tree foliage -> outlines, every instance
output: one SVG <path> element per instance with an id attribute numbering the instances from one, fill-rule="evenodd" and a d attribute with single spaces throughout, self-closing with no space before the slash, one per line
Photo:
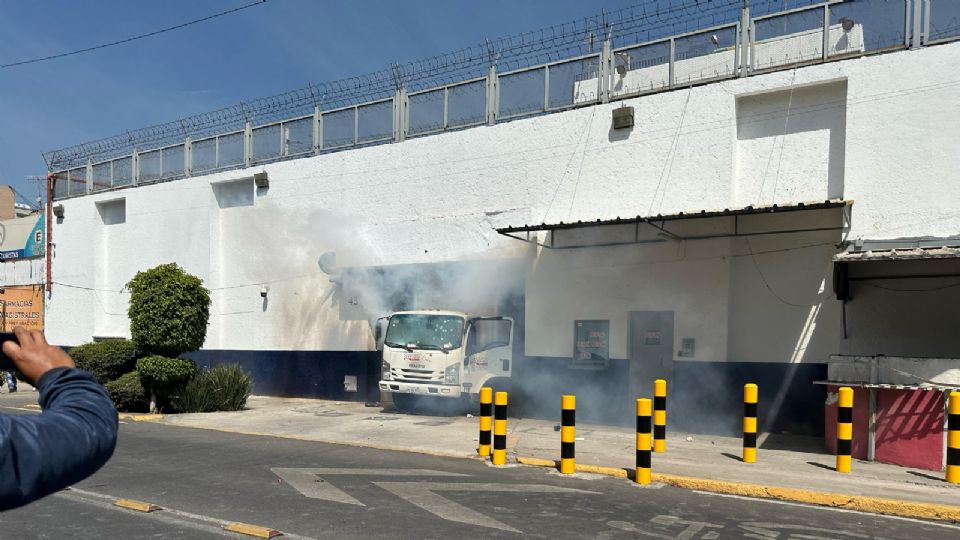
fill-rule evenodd
<path id="1" fill-rule="evenodd" d="M 87 343 L 74 347 L 69 351 L 78 368 L 91 372 L 102 385 L 115 380 L 134 369 L 136 360 L 139 355 L 137 346 L 131 340 L 121 339 Z"/>
<path id="2" fill-rule="evenodd" d="M 183 358 L 172 358 L 156 355 L 143 358 L 137 361 L 137 369 L 143 386 L 152 392 L 162 396 L 167 395 L 179 389 L 197 374 L 197 366 L 192 360 Z"/>
<path id="3" fill-rule="evenodd" d="M 175 263 L 168 263 L 137 273 L 127 285 L 131 295 L 128 313 L 132 339 L 141 349 L 152 354 L 174 357 L 183 353 L 199 349 L 205 340 L 209 318 L 210 294 L 199 278 L 187 273 Z"/>
<path id="4" fill-rule="evenodd" d="M 118 410 L 128 412 L 143 412 L 149 409 L 149 400 L 145 390 L 141 383 L 139 373 L 135 371 L 131 371 L 110 382 L 106 383 L 105 387 Z"/>

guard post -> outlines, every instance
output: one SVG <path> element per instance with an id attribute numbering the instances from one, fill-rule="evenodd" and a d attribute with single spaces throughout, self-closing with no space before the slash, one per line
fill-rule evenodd
<path id="1" fill-rule="evenodd" d="M 508 394 L 502 391 L 495 393 L 494 400 L 494 410 L 493 443 L 492 463 L 495 465 L 504 465 L 506 461 L 507 416 Z"/>
<path id="2" fill-rule="evenodd" d="M 756 463 L 757 430 L 758 396 L 758 386 L 752 382 L 744 385 L 743 449 L 742 456 L 743 463 Z"/>
<path id="3" fill-rule="evenodd" d="M 946 465 L 946 473 L 945 480 L 950 483 L 960 483 L 960 392 L 954 391 L 949 394 L 948 409 L 948 422 L 947 427 L 948 431 Z"/>
<path id="4" fill-rule="evenodd" d="M 849 473 L 851 470 L 851 462 L 853 426 L 853 407 L 854 393 L 852 388 L 848 387 L 841 387 L 838 392 L 837 427 L 836 466 L 836 472 Z"/>
<path id="5" fill-rule="evenodd" d="M 576 399 L 574 395 L 563 395 L 561 402 L 562 411 L 561 424 L 561 449 L 560 472 L 563 474 L 571 474 L 575 472 L 575 419 Z"/>
<path id="6" fill-rule="evenodd" d="M 635 481 L 640 484 L 649 484 L 651 480 L 651 400 L 646 398 L 641 398 L 636 400 L 636 458 Z"/>
<path id="7" fill-rule="evenodd" d="M 654 381 L 653 424 L 653 429 L 654 443 L 653 448 L 654 452 L 661 453 L 666 452 L 666 400 L 667 382 L 663 379 L 658 379 Z"/>
<path id="8" fill-rule="evenodd" d="M 478 450 L 479 457 L 486 457 L 491 454 L 492 418 L 493 393 L 491 387 L 482 387 L 480 391 L 479 439 Z"/>

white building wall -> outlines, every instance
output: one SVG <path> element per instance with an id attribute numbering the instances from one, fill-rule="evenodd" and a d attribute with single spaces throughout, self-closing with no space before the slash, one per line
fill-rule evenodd
<path id="1" fill-rule="evenodd" d="M 636 126 L 627 132 L 610 129 L 613 103 L 378 146 L 64 200 L 65 220 L 53 225 L 55 290 L 48 304 L 47 327 L 52 342 L 73 345 L 97 335 L 125 335 L 123 284 L 137 271 L 173 260 L 215 289 L 207 348 L 248 349 L 365 350 L 371 345 L 369 324 L 339 321 L 339 299 L 315 262 L 322 252 L 335 251 L 342 266 L 355 266 L 526 257 L 526 244 L 496 235 L 495 226 L 669 213 L 840 196 L 855 200 L 850 237 L 878 238 L 959 235 L 960 153 L 954 152 L 953 126 L 960 125 L 960 106 L 952 68 L 960 59 L 960 43 L 799 68 L 627 100 L 635 108 Z M 688 253 L 719 250 L 708 263 L 642 251 L 593 260 L 590 253 L 564 253 L 575 264 L 558 269 L 547 252 L 533 266 L 527 286 L 527 354 L 569 356 L 570 339 L 557 340 L 552 328 L 570 331 L 569 317 L 558 314 L 564 300 L 612 320 L 611 332 L 621 332 L 626 308 L 625 288 L 657 306 L 670 301 L 680 313 L 676 336 L 684 336 L 683 323 L 702 335 L 697 354 L 717 361 L 730 357 L 787 361 L 785 345 L 766 338 L 777 354 L 762 354 L 750 346 L 751 325 L 764 319 L 763 311 L 741 303 L 770 293 L 749 276 L 753 266 L 721 243 L 686 243 Z M 826 126 L 814 123 L 809 130 L 777 135 L 776 110 L 761 136 L 743 138 L 743 103 L 759 111 L 781 101 L 794 88 L 793 97 Z M 823 262 L 799 268 L 766 255 L 760 258 L 786 267 L 772 274 L 784 297 L 827 298 L 819 290 L 826 268 Z M 222 208 L 211 184 L 249 178 L 261 169 L 269 173 L 270 187 L 252 195 L 252 205 Z M 797 344 L 795 325 L 807 320 L 811 308 L 783 305 L 774 308 L 788 314 L 771 319 L 790 327 L 783 342 Z M 105 226 L 94 202 L 125 197 L 126 223 Z M 540 288 L 538 272 L 584 284 L 584 292 Z M 843 129 L 842 169 L 829 155 L 836 149 L 832 131 Z M 835 330 L 816 344 L 818 359 L 836 343 Z M 773 161 L 780 161 L 781 190 L 756 189 L 757 184 L 778 182 Z M 835 321 L 836 306 L 828 305 L 816 315 Z M 649 286 L 643 275 L 670 285 L 663 290 Z M 795 172 L 800 163 L 811 182 L 805 184 Z M 262 285 L 270 287 L 266 303 L 258 294 Z M 777 91 L 770 101 L 756 96 Z M 753 319 L 737 320 L 742 310 Z M 808 121 L 798 116 L 794 128 Z"/>

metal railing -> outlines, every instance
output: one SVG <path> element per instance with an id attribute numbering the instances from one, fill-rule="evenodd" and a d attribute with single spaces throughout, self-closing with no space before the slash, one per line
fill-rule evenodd
<path id="1" fill-rule="evenodd" d="M 403 76 L 397 75 L 392 96 L 324 110 L 315 98 L 312 112 L 255 125 L 247 120 L 241 129 L 189 138 L 156 148 L 134 148 L 127 154 L 97 161 L 84 155 L 102 154 L 95 142 L 45 154 L 55 176 L 54 199 L 63 198 L 365 146 L 538 115 L 697 84 L 867 54 L 945 42 L 960 38 L 960 3 L 949 0 L 833 0 L 768 14 L 752 15 L 748 7 L 737 11 L 740 19 L 642 42 L 630 43 L 637 34 L 618 33 L 607 23 L 598 51 L 501 72 L 493 54 L 486 75 L 423 88 L 402 84 Z M 298 94 L 293 100 L 301 111 L 311 96 Z M 218 126 L 218 113 L 209 113 L 212 119 L 193 122 Z M 590 49 L 594 49 L 594 33 L 588 33 Z M 155 138 L 148 127 L 144 140 Z"/>

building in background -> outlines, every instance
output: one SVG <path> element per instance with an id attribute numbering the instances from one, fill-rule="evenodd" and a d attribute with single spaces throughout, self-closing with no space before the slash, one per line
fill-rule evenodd
<path id="1" fill-rule="evenodd" d="M 133 149 L 138 131 L 117 141 L 114 154 L 102 155 L 112 139 L 46 154 L 54 174 L 50 297 L 46 308 L 49 340 L 64 345 L 129 335 L 125 283 L 138 271 L 172 260 L 203 279 L 213 298 L 207 342 L 194 356 L 200 363 L 239 362 L 255 375 L 257 393 L 364 399 L 344 388 L 349 377 L 369 387 L 376 318 L 401 309 L 443 308 L 506 315 L 517 321 L 513 374 L 525 414 L 555 415 L 558 394 L 576 393 L 583 419 L 629 424 L 633 397 L 650 394 L 656 376 L 670 379 L 670 423 L 683 431 L 738 432 L 741 388 L 748 381 L 760 385 L 761 430 L 828 436 L 837 384 L 858 386 L 855 454 L 936 470 L 943 459 L 943 390 L 960 386 L 960 334 L 956 330 L 960 291 L 960 211 L 960 158 L 952 129 L 960 122 L 960 93 L 954 75 L 960 51 L 945 2 L 920 19 L 926 2 L 875 2 L 822 5 L 783 14 L 743 14 L 724 25 L 641 44 L 620 34 L 580 57 L 510 70 L 486 65 L 477 81 L 383 89 L 370 82 L 368 95 L 333 106 L 311 102 L 284 118 L 246 117 L 231 127 L 198 125 L 191 137 L 158 141 L 159 125 Z"/>
<path id="2" fill-rule="evenodd" d="M 15 202 L 15 193 L 10 186 L 0 186 L 0 331 L 9 332 L 16 326 L 42 330 L 44 326 L 44 288 L 45 222 L 44 215 L 28 205 Z"/>

